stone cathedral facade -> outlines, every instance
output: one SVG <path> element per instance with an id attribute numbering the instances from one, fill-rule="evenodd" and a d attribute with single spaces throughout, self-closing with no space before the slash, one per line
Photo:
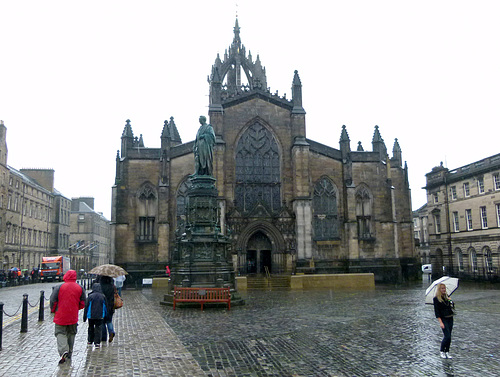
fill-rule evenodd
<path id="1" fill-rule="evenodd" d="M 401 149 L 396 138 L 390 157 L 379 129 L 375 125 L 371 151 L 365 151 L 360 142 L 353 151 L 347 128 L 339 126 L 339 147 L 335 148 L 307 138 L 301 81 L 298 72 L 291 73 L 292 99 L 273 94 L 267 85 L 266 71 L 258 56 L 254 59 L 241 42 L 239 24 L 235 22 L 233 42 L 222 58 L 218 54 L 209 77 L 209 120 L 216 134 L 213 168 L 218 194 L 218 225 L 220 232 L 230 240 L 230 259 L 236 275 L 273 274 L 374 272 L 376 281 L 393 282 L 418 277 L 419 265 L 414 246 L 411 200 L 406 163 L 403 164 Z M 174 119 L 164 122 L 159 148 L 146 147 L 143 138 L 134 136 L 131 122 L 127 120 L 121 139 L 121 148 L 116 157 L 116 179 L 112 191 L 112 242 L 115 254 L 115 262 L 132 271 L 150 271 L 164 268 L 175 254 L 176 242 L 183 233 L 186 216 L 186 196 L 194 170 L 193 141 L 183 143 Z M 193 114 L 194 121 L 202 114 Z"/>

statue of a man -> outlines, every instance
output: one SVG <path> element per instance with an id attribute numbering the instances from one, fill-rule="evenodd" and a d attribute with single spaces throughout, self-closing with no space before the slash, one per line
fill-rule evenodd
<path id="1" fill-rule="evenodd" d="M 197 133 L 196 139 L 194 144 L 195 170 L 195 175 L 213 175 L 213 148 L 215 144 L 215 134 L 212 126 L 206 123 L 206 116 L 200 116 L 199 121 L 201 125 Z"/>

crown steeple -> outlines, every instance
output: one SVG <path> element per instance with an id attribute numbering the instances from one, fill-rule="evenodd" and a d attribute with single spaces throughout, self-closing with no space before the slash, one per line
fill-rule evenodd
<path id="1" fill-rule="evenodd" d="M 250 52 L 247 55 L 245 46 L 241 43 L 239 22 L 236 17 L 234 29 L 234 35 L 232 43 L 224 54 L 224 58 L 222 61 L 218 53 L 212 68 L 211 74 L 208 79 L 210 86 L 210 111 L 222 111 L 222 97 L 226 98 L 243 92 L 247 90 L 267 90 L 267 81 L 265 68 L 262 65 L 258 54 L 255 63 Z"/>

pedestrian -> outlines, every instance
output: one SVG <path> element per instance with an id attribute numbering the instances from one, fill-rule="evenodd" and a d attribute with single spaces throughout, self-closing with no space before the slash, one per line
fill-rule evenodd
<path id="1" fill-rule="evenodd" d="M 106 342 L 108 339 L 109 334 L 109 342 L 112 342 L 116 334 L 113 325 L 112 320 L 114 312 L 114 293 L 116 288 L 113 282 L 113 278 L 106 276 L 101 276 L 99 281 L 101 285 L 102 291 L 106 299 L 106 306 L 108 310 L 103 322 L 101 342 Z"/>
<path id="2" fill-rule="evenodd" d="M 454 305 L 453 301 L 449 297 L 446 290 L 446 284 L 440 283 L 437 287 L 435 296 L 433 300 L 435 315 L 443 332 L 444 336 L 441 343 L 440 352 L 441 359 L 451 359 L 452 357 L 449 352 L 451 341 L 451 335 L 453 327 Z"/>
<path id="3" fill-rule="evenodd" d="M 168 265 L 166 267 L 166 276 L 169 277 L 170 277 L 170 269 Z"/>
<path id="4" fill-rule="evenodd" d="M 55 313 L 53 322 L 55 323 L 55 334 L 57 341 L 58 352 L 61 357 L 59 364 L 63 363 L 72 356 L 74 342 L 77 331 L 78 321 L 78 311 L 85 307 L 86 298 L 85 291 L 82 286 L 76 283 L 76 270 L 68 270 L 63 278 L 64 283 L 56 287 L 53 291 L 50 297 L 50 304 L 51 312 Z"/>
<path id="5" fill-rule="evenodd" d="M 121 298 L 121 296 L 122 288 L 126 279 L 125 275 L 121 275 L 113 279 L 114 281 L 114 283 L 117 289 L 117 291 Z"/>
<path id="6" fill-rule="evenodd" d="M 103 321 L 107 314 L 106 299 L 102 291 L 101 285 L 98 283 L 94 283 L 92 287 L 92 291 L 87 298 L 83 317 L 83 321 L 89 320 L 88 329 L 88 345 L 94 344 L 96 348 L 100 348 L 100 344 L 102 335 L 102 329 Z"/>

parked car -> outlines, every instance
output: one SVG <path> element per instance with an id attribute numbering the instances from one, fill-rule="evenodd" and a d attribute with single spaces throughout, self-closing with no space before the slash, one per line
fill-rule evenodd
<path id="1" fill-rule="evenodd" d="M 425 273 L 431 274 L 432 272 L 432 265 L 430 264 L 426 264 L 422 265 L 422 272 Z"/>

